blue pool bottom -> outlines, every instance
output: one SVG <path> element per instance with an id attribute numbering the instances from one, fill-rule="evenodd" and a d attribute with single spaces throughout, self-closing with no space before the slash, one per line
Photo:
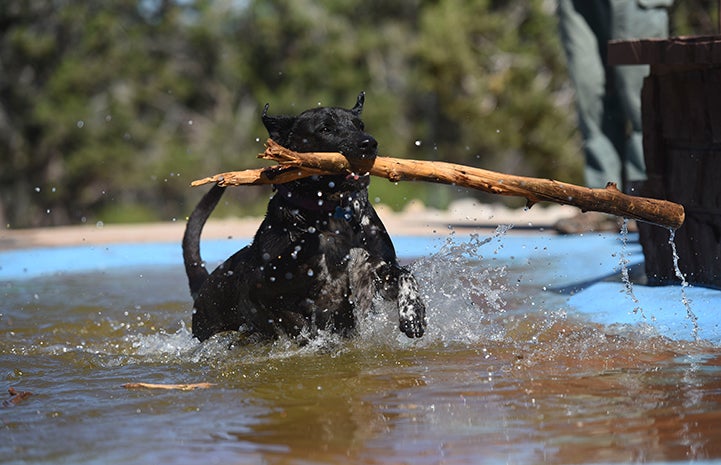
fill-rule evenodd
<path id="1" fill-rule="evenodd" d="M 636 235 L 631 234 L 624 243 L 618 235 L 604 234 L 561 236 L 537 235 L 509 235 L 493 238 L 477 250 L 480 263 L 502 264 L 512 269 L 523 270 L 525 279 L 549 292 L 562 292 L 568 295 L 568 304 L 575 310 L 588 316 L 592 321 L 607 325 L 618 324 L 649 324 L 666 337 L 686 340 L 697 337 L 721 345 L 721 291 L 693 286 L 686 287 L 674 286 L 652 287 L 633 285 L 631 296 L 620 279 L 608 279 L 620 275 L 620 262 L 624 259 L 629 267 L 642 265 L 644 258 Z M 164 267 L 182 267 L 181 244 L 164 242 L 43 248 L 0 251 L 0 281 L 28 280 L 53 275 Z M 405 237 L 393 238 L 399 256 L 408 259 L 431 255 L 452 244 L 459 244 L 469 240 L 469 236 L 458 234 L 451 237 Z M 246 239 L 207 240 L 202 243 L 202 254 L 211 269 L 250 241 Z M 698 332 L 694 334 L 694 327 L 683 298 L 690 302 L 690 309 L 697 319 Z"/>

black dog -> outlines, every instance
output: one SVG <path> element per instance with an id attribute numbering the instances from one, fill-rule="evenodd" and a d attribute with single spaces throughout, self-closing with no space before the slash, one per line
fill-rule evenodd
<path id="1" fill-rule="evenodd" d="M 183 240 L 183 256 L 194 305 L 192 328 L 194 336 L 202 341 L 225 330 L 241 330 L 268 338 L 284 334 L 294 337 L 313 337 L 320 329 L 351 336 L 359 318 L 372 309 L 375 296 L 397 303 L 400 330 L 410 338 L 422 336 L 426 325 L 425 310 L 414 278 L 407 269 L 398 264 L 393 245 L 384 227 L 368 199 L 369 174 L 317 176 L 274 186 L 276 191 L 269 203 L 266 216 L 250 245 L 237 252 L 209 275 L 204 267 L 200 255 L 199 245 L 202 228 L 225 190 L 217 185 L 205 195 L 189 218 Z M 296 152 L 341 152 L 351 163 L 372 161 L 377 155 L 377 141 L 365 131 L 360 117 L 365 95 L 361 92 L 353 109 L 322 107 L 305 111 L 297 116 L 267 116 L 268 104 L 263 113 L 263 122 L 273 140 Z"/>

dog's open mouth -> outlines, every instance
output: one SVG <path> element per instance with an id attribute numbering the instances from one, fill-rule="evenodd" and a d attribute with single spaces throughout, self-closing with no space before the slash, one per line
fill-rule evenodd
<path id="1" fill-rule="evenodd" d="M 369 179 L 370 177 L 370 173 L 366 172 L 363 174 L 359 174 L 354 172 L 350 172 L 346 177 L 346 180 L 352 180 L 357 181 L 361 180 L 361 178 L 365 179 Z"/>

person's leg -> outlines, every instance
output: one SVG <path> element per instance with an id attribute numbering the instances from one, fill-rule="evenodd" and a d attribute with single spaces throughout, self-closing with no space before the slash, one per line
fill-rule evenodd
<path id="1" fill-rule="evenodd" d="M 621 166 L 618 153 L 612 142 L 603 132 L 608 126 L 607 114 L 605 52 L 610 32 L 610 12 L 607 1 L 569 0 L 559 0 L 558 7 L 559 29 L 567 61 L 569 76 L 576 90 L 576 107 L 584 145 L 586 185 L 590 187 L 604 187 L 608 181 L 620 183 Z"/>
<path id="2" fill-rule="evenodd" d="M 629 129 L 625 136 L 624 147 L 621 152 L 624 178 L 623 188 L 626 192 L 634 182 L 646 179 L 642 140 L 641 103 L 641 91 L 644 79 L 648 74 L 649 68 L 646 64 L 637 66 L 618 66 L 613 68 L 614 93 L 618 98 L 628 123 Z M 668 36 L 668 18 L 667 9 L 660 6 L 669 6 L 671 2 L 660 0 L 643 2 L 635 0 L 610 0 L 613 12 L 613 26 L 611 32 L 613 39 L 653 38 L 663 38 Z M 641 3 L 658 6 L 643 7 Z"/>

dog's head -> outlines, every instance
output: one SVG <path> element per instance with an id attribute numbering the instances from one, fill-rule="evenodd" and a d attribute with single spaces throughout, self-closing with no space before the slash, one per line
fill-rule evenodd
<path id="1" fill-rule="evenodd" d="M 352 163 L 356 161 L 365 162 L 372 161 L 377 156 L 377 142 L 372 136 L 365 132 L 361 117 L 364 101 L 365 93 L 361 92 L 358 96 L 355 106 L 351 110 L 335 107 L 321 107 L 307 110 L 296 116 L 269 116 L 267 113 L 269 105 L 265 106 L 262 117 L 265 126 L 271 139 L 283 146 L 297 152 L 340 152 Z"/>

